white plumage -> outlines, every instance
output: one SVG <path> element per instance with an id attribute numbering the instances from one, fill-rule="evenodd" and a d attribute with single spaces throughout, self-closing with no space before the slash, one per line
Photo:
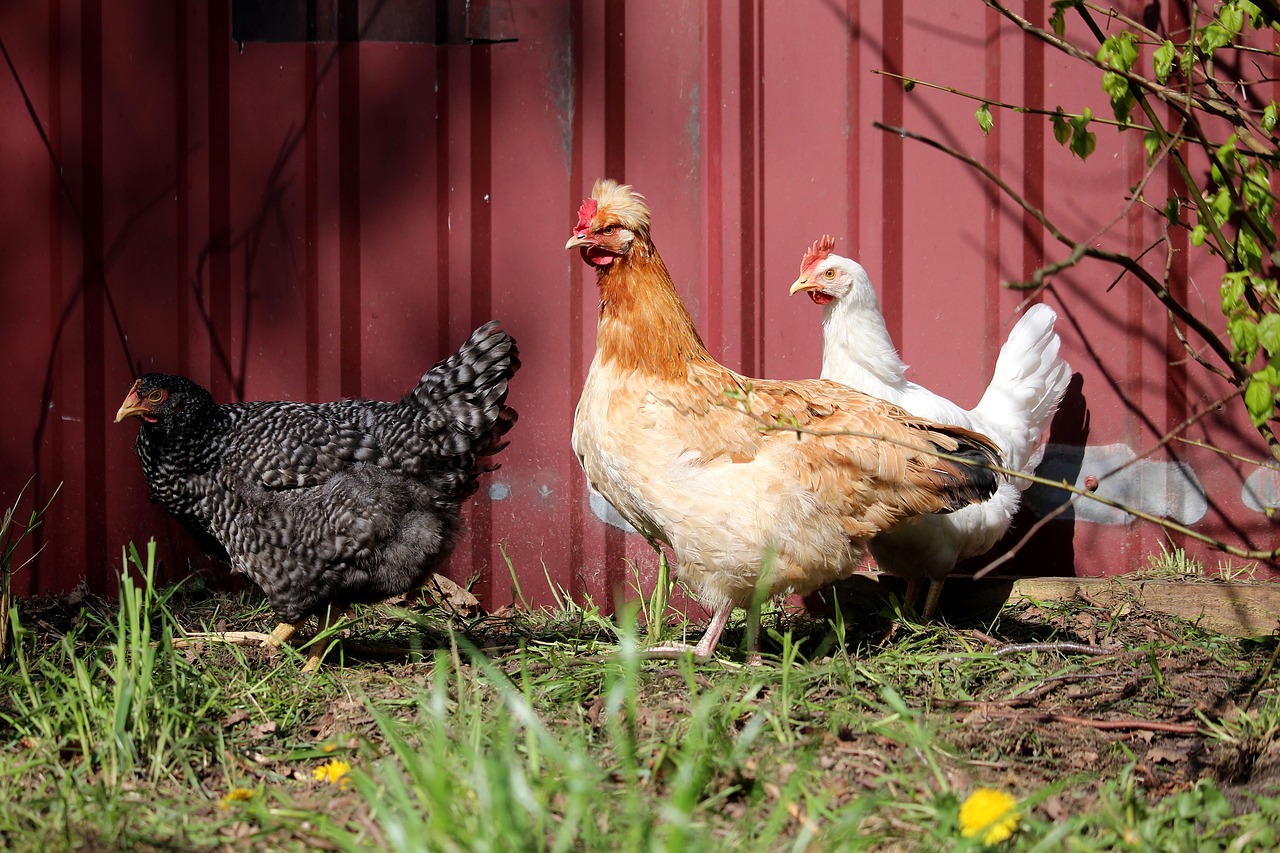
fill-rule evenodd
<path id="1" fill-rule="evenodd" d="M 1071 378 L 1071 368 L 1059 354 L 1060 340 L 1054 330 L 1057 314 L 1046 304 L 1033 305 L 1014 326 L 1000 352 L 991 382 L 976 407 L 969 410 L 906 378 L 906 369 L 889 335 L 876 296 L 865 270 L 856 261 L 831 253 L 835 240 L 825 236 L 806 253 L 799 276 L 790 293 L 807 292 L 823 309 L 823 376 L 896 404 L 916 416 L 973 430 L 991 437 L 999 447 L 1008 469 L 1032 474 L 1043 456 L 1046 431 Z M 980 555 L 993 548 L 1010 526 L 1028 480 L 1003 478 L 994 497 L 946 515 L 923 515 L 870 541 L 870 551 L 881 569 L 908 580 L 908 597 L 912 600 L 926 580 L 930 589 L 921 615 L 932 617 L 943 581 L 959 560 Z"/>

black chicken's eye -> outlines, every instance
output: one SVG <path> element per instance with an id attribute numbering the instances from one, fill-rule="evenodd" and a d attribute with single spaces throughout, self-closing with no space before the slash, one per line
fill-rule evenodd
<path id="1" fill-rule="evenodd" d="M 163 401 L 165 397 L 165 391 L 158 389 L 151 392 L 147 395 L 147 401 L 154 404 Z"/>
<path id="2" fill-rule="evenodd" d="M 829 280 L 835 278 L 835 270 L 832 268 L 828 268 L 824 273 L 824 277 Z"/>

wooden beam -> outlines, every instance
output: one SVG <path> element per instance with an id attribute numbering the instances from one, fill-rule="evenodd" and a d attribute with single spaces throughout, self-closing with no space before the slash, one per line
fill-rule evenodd
<path id="1" fill-rule="evenodd" d="M 1067 603 L 1075 601 L 1109 609 L 1130 601 L 1140 608 L 1185 619 L 1222 634 L 1239 637 L 1270 636 L 1280 625 L 1280 583 L 1261 581 L 1222 581 L 1211 579 L 1144 578 L 1139 576 L 1104 578 L 986 578 L 977 581 L 962 576 L 949 578 L 942 593 L 940 616 L 951 621 L 992 618 L 1005 603 L 1034 602 Z M 871 572 L 858 574 L 834 587 L 848 618 L 856 618 L 858 610 L 877 609 L 891 594 L 902 595 L 906 585 L 896 577 Z"/>

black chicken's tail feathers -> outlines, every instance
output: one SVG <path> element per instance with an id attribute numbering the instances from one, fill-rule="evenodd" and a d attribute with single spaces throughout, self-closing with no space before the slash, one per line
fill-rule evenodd
<path id="1" fill-rule="evenodd" d="M 404 401 L 420 409 L 423 436 L 436 453 L 446 456 L 469 457 L 492 456 L 507 445 L 503 437 L 517 420 L 517 412 L 506 404 L 509 382 L 520 366 L 517 346 L 513 338 L 493 320 L 476 329 L 458 351 L 429 369 Z M 480 470 L 494 470 L 497 465 L 491 465 Z"/>
<path id="2" fill-rule="evenodd" d="M 954 450 L 935 443 L 938 450 L 945 452 L 953 459 L 938 458 L 939 471 L 945 483 L 943 493 L 948 501 L 948 507 L 941 512 L 952 512 L 974 503 L 985 501 L 994 495 L 1003 477 L 993 467 L 1001 466 L 1003 462 L 998 448 L 986 435 L 951 425 L 931 424 L 931 432 L 941 433 L 954 441 L 957 445 Z"/>

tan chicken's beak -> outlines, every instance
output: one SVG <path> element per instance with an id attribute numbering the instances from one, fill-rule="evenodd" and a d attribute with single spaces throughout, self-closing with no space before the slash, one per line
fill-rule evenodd
<path id="1" fill-rule="evenodd" d="M 139 397 L 137 391 L 141 380 L 136 380 L 124 401 L 116 413 L 115 422 L 118 423 L 128 417 L 141 416 L 147 412 L 148 410 Z"/>
<path id="2" fill-rule="evenodd" d="M 583 247 L 591 244 L 585 235 L 574 234 L 568 241 L 565 246 L 566 250 Z"/>
<path id="3" fill-rule="evenodd" d="M 812 291 L 820 289 L 820 285 L 810 281 L 807 276 L 802 276 L 793 283 L 788 294 L 793 295 L 801 292 Z"/>

